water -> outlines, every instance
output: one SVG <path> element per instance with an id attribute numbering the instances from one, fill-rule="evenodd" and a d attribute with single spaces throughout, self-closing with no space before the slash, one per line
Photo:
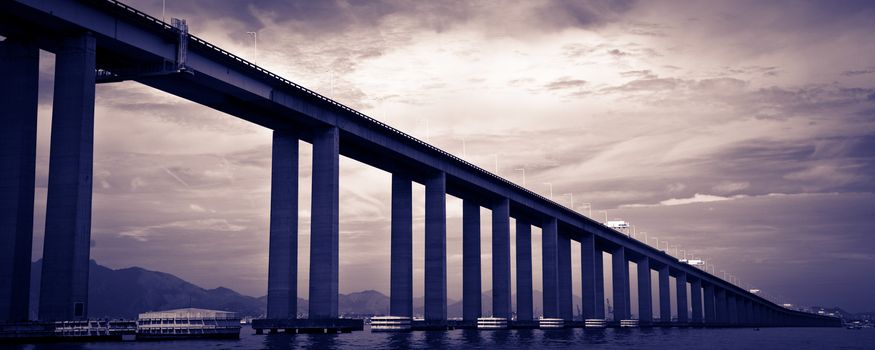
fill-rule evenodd
<path id="1" fill-rule="evenodd" d="M 851 330 L 840 328 L 782 328 L 754 330 L 750 329 L 615 329 L 592 330 L 574 329 L 543 331 L 537 330 L 482 331 L 470 330 L 458 330 L 443 332 L 373 333 L 366 331 L 346 334 L 314 335 L 298 334 L 255 335 L 251 328 L 245 326 L 241 331 L 241 340 L 190 340 L 151 342 L 15 345 L 0 345 L 0 349 L 33 350 L 73 349 L 90 350 L 141 350 L 152 349 L 191 350 L 204 349 L 216 350 L 233 349 L 375 349 L 398 348 L 425 349 L 496 349 L 501 350 L 524 349 L 564 349 L 569 347 L 592 349 L 705 349 L 709 350 L 732 349 L 792 349 L 796 350 L 817 349 L 875 349 L 875 329 Z"/>

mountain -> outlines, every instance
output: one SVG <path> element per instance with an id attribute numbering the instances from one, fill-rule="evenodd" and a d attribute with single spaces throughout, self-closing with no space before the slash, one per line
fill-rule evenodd
<path id="1" fill-rule="evenodd" d="M 133 267 L 115 270 L 99 265 L 92 259 L 89 272 L 89 315 L 94 318 L 136 318 L 139 313 L 149 311 L 191 307 L 239 312 L 240 316 L 256 316 L 264 314 L 265 303 L 256 298 L 245 296 L 227 288 L 204 289 L 170 274 Z M 31 275 L 31 317 L 35 320 L 38 308 L 41 267 L 41 259 L 32 264 Z"/>

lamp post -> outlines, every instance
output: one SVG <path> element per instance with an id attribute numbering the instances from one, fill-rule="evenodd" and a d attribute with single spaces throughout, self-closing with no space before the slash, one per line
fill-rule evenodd
<path id="1" fill-rule="evenodd" d="M 564 193 L 563 196 L 570 196 L 570 204 L 571 204 L 570 208 L 574 211 L 574 206 L 573 193 Z"/>
<path id="2" fill-rule="evenodd" d="M 582 205 L 583 207 L 588 209 L 588 214 L 587 216 L 591 218 L 592 216 L 592 203 L 583 203 Z"/>
<path id="3" fill-rule="evenodd" d="M 251 31 L 245 33 L 253 37 L 253 55 L 252 60 L 254 64 L 257 64 L 257 32 Z"/>
<path id="4" fill-rule="evenodd" d="M 525 168 L 518 168 L 513 170 L 517 171 L 521 171 L 522 173 L 522 183 L 523 187 L 526 187 L 526 175 Z"/>
<path id="5" fill-rule="evenodd" d="M 548 186 L 549 190 L 549 197 L 552 201 L 553 197 L 553 188 L 552 183 L 545 183 L 547 182 L 543 183 Z"/>
<path id="6" fill-rule="evenodd" d="M 644 243 L 649 245 L 647 236 L 647 232 L 646 231 L 642 231 L 642 235 L 644 236 Z"/>

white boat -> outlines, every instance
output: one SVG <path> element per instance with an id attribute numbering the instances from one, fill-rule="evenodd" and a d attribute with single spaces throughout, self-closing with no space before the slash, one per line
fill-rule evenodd
<path id="1" fill-rule="evenodd" d="M 408 331 L 411 330 L 412 324 L 412 320 L 410 317 L 402 316 L 373 316 L 370 321 L 370 328 L 372 332 Z"/>
<path id="2" fill-rule="evenodd" d="M 137 325 L 137 339 L 201 338 L 239 338 L 239 333 L 241 328 L 240 319 L 234 312 L 189 308 L 150 312 L 139 314 Z"/>
<path id="3" fill-rule="evenodd" d="M 564 328 L 564 320 L 560 318 L 539 318 L 539 328 L 544 329 L 559 329 Z"/>
<path id="4" fill-rule="evenodd" d="M 493 330 L 508 329 L 508 322 L 507 318 L 495 317 L 481 317 L 477 319 L 477 328 L 483 330 Z"/>

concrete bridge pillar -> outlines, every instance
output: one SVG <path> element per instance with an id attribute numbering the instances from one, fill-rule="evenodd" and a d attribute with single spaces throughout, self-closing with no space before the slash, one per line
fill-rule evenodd
<path id="1" fill-rule="evenodd" d="M 425 321 L 432 323 L 444 323 L 447 319 L 447 280 L 446 257 L 446 176 L 444 172 L 438 172 L 426 180 L 425 189 L 425 280 L 424 288 L 425 300 Z"/>
<path id="2" fill-rule="evenodd" d="M 653 318 L 652 315 L 652 294 L 651 277 L 650 260 L 646 256 L 637 261 L 638 291 L 639 323 L 643 325 L 651 323 Z"/>
<path id="3" fill-rule="evenodd" d="M 297 136 L 274 130 L 272 144 L 271 201 L 269 243 L 268 291 L 267 302 L 267 319 L 293 319 L 297 317 L 297 261 L 298 239 L 297 235 L 298 225 L 298 159 L 299 149 Z"/>
<path id="4" fill-rule="evenodd" d="M 658 273 L 660 316 L 660 322 L 666 323 L 667 322 L 671 322 L 671 312 L 669 278 L 669 270 L 668 266 L 663 266 L 658 269 Z"/>
<path id="5" fill-rule="evenodd" d="M 715 287 L 710 283 L 703 286 L 704 297 L 704 310 L 705 322 L 709 324 L 717 323 L 716 300 L 716 294 Z"/>
<path id="6" fill-rule="evenodd" d="M 729 318 L 727 304 L 727 294 L 725 290 L 716 286 L 716 294 L 715 298 L 716 304 L 716 310 L 717 322 L 724 324 L 729 322 Z"/>
<path id="7" fill-rule="evenodd" d="M 509 200 L 505 198 L 496 203 L 492 209 L 492 270 L 493 316 L 510 319 L 512 315 L 511 312 L 511 282 L 510 277 L 511 273 L 510 258 L 510 223 Z"/>
<path id="8" fill-rule="evenodd" d="M 412 181 L 408 176 L 398 173 L 392 173 L 391 223 L 390 282 L 390 316 L 413 317 L 413 254 L 412 231 Z"/>
<path id="9" fill-rule="evenodd" d="M 96 40 L 89 34 L 64 39 L 56 55 L 49 174 L 39 316 L 40 320 L 69 320 L 86 319 L 88 314 L 88 296 L 92 187 Z"/>
<path id="10" fill-rule="evenodd" d="M 481 239 L 480 216 L 480 206 L 476 202 L 469 200 L 463 200 L 463 302 L 463 320 L 476 322 L 481 315 Z"/>
<path id="11" fill-rule="evenodd" d="M 680 271 L 676 277 L 677 311 L 677 323 L 687 323 L 689 320 L 688 315 L 687 290 L 687 278 L 686 273 Z"/>
<path id="12" fill-rule="evenodd" d="M 332 126 L 314 133 L 313 138 L 312 194 L 309 290 L 309 319 L 332 319 L 338 317 L 339 245 L 339 128 Z"/>
<path id="13" fill-rule="evenodd" d="M 613 296 L 614 301 L 613 305 L 614 309 L 614 320 L 617 321 L 631 318 L 630 301 L 629 270 L 628 261 L 625 256 L 625 248 L 621 246 L 612 251 Z"/>
<path id="14" fill-rule="evenodd" d="M 544 222 L 542 229 L 542 265 L 543 291 L 543 316 L 547 318 L 556 318 L 560 317 L 558 300 L 559 296 L 558 256 L 558 223 L 556 218 L 550 218 Z"/>
<path id="15" fill-rule="evenodd" d="M 572 285 L 571 252 L 571 240 L 567 235 L 559 234 L 557 240 L 557 256 L 559 292 L 559 317 L 568 321 L 572 321 L 574 316 L 573 304 Z"/>
<path id="16" fill-rule="evenodd" d="M 517 319 L 521 321 L 528 321 L 533 320 L 532 271 L 531 227 L 529 223 L 521 219 L 516 219 L 516 274 L 517 296 Z"/>
<path id="17" fill-rule="evenodd" d="M 0 157 L 0 322 L 28 321 L 29 316 L 30 269 L 32 249 L 37 123 L 39 50 L 36 45 L 11 39 L 0 42 L 0 80 Z"/>
<path id="18" fill-rule="evenodd" d="M 729 322 L 732 324 L 739 324 L 739 312 L 738 299 L 734 293 L 727 293 L 727 307 L 729 318 Z"/>
<path id="19" fill-rule="evenodd" d="M 702 323 L 703 319 L 702 306 L 702 285 L 701 280 L 697 279 L 693 279 L 690 284 L 691 288 L 691 306 L 692 312 L 691 321 L 698 324 Z"/>
<path id="20" fill-rule="evenodd" d="M 603 260 L 602 253 L 596 246 L 594 234 L 585 234 L 581 240 L 581 274 L 582 296 L 582 306 L 584 315 L 584 319 L 605 319 L 604 304 L 604 291 Z"/>

